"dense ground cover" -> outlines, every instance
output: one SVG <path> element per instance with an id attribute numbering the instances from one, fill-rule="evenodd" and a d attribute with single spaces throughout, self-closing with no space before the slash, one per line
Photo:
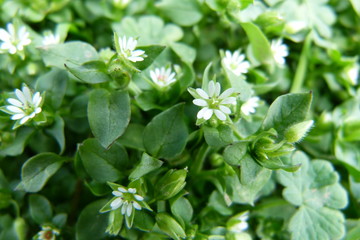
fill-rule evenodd
<path id="1" fill-rule="evenodd" d="M 147 239 L 222 239 L 233 240 L 266 239 L 319 240 L 334 239 L 358 240 L 360 236 L 360 93 L 359 89 L 360 5 L 357 0 L 180 0 L 31 0 L 0 0 L 0 240 L 47 239 Z"/>

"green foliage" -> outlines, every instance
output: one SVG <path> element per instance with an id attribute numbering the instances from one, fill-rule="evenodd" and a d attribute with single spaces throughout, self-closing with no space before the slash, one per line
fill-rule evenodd
<path id="1" fill-rule="evenodd" d="M 183 120 L 183 114 L 184 104 L 179 104 L 175 106 L 154 117 L 150 123 L 145 127 L 143 137 L 144 145 L 146 150 L 153 156 L 159 158 L 171 158 L 175 157 L 180 154 L 183 150 L 185 146 L 188 134 L 187 131 L 186 126 Z"/>
<path id="2" fill-rule="evenodd" d="M 79 1 L 47 0 L 0 0 L 0 240 L 50 239 L 55 240 L 73 239 L 80 240 L 98 239 L 163 240 L 169 239 L 220 240 L 331 240 L 358 240 L 360 233 L 360 95 L 359 81 L 360 71 L 360 8 L 359 1 L 309 0 L 132 0 L 83 0 Z"/>
<path id="3" fill-rule="evenodd" d="M 111 93 L 104 89 L 99 89 L 93 91 L 90 96 L 88 108 L 88 116 L 91 130 L 95 136 L 99 141 L 103 147 L 107 148 L 117 139 L 123 134 L 129 122 L 130 118 L 130 102 L 128 94 L 126 91 L 117 92 Z"/>

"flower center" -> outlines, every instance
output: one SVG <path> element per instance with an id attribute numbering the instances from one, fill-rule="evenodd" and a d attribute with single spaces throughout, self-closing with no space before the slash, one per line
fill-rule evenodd
<path id="1" fill-rule="evenodd" d="M 45 240 L 51 240 L 53 238 L 53 234 L 52 231 L 48 230 L 50 231 L 46 231 L 44 235 Z"/>
<path id="2" fill-rule="evenodd" d="M 212 97 L 214 98 L 209 99 L 209 108 L 212 109 L 218 109 L 220 104 L 220 100 L 218 98 Z"/>
<path id="3" fill-rule="evenodd" d="M 166 76 L 164 75 L 159 75 L 158 77 L 158 81 L 163 82 L 161 83 L 166 83 Z"/>

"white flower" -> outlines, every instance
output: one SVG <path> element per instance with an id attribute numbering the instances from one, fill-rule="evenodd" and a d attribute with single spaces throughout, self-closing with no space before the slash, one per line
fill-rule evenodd
<path id="1" fill-rule="evenodd" d="M 37 92 L 33 95 L 30 90 L 25 84 L 22 88 L 22 91 L 18 89 L 15 90 L 15 94 L 17 98 L 18 99 L 12 98 L 7 99 L 7 102 L 11 104 L 12 105 L 9 105 L 5 106 L 5 112 L 12 115 L 11 119 L 14 120 L 20 120 L 20 125 L 24 124 L 29 120 L 33 118 L 39 113 L 42 111 L 40 105 L 42 101 L 42 98 L 39 92 Z"/>
<path id="2" fill-rule="evenodd" d="M 58 34 L 54 34 L 50 31 L 46 31 L 44 34 L 42 42 L 42 44 L 46 46 L 48 45 L 59 44 L 60 42 L 60 36 Z"/>
<path id="3" fill-rule="evenodd" d="M 118 191 L 113 191 L 112 193 L 116 198 L 110 203 L 110 207 L 114 210 L 121 208 L 121 214 L 130 217 L 134 209 L 141 210 L 142 208 L 139 202 L 143 201 L 144 199 L 143 197 L 137 194 L 136 195 L 136 190 L 137 189 L 133 188 L 126 189 L 122 187 L 118 187 Z"/>
<path id="4" fill-rule="evenodd" d="M 244 54 L 240 54 L 240 51 L 236 50 L 233 54 L 228 50 L 226 50 L 225 55 L 225 56 L 222 60 L 223 65 L 230 70 L 237 76 L 239 76 L 242 74 L 247 73 L 249 68 L 250 68 L 250 63 L 247 61 L 245 61 L 245 56 Z"/>
<path id="5" fill-rule="evenodd" d="M 294 34 L 299 32 L 303 30 L 307 27 L 307 23 L 305 21 L 299 20 L 294 20 L 286 23 L 285 27 L 285 31 L 289 33 L 290 34 Z"/>
<path id="6" fill-rule="evenodd" d="M 287 45 L 283 44 L 281 39 L 277 39 L 279 40 L 272 40 L 271 45 L 271 50 L 273 54 L 273 56 L 275 60 L 275 62 L 281 65 L 285 64 L 285 57 L 289 54 Z"/>
<path id="7" fill-rule="evenodd" d="M 241 109 L 242 112 L 247 116 L 249 116 L 251 113 L 255 113 L 255 108 L 259 106 L 259 97 L 251 97 L 251 98 L 246 101 L 246 102 L 242 104 Z"/>
<path id="8" fill-rule="evenodd" d="M 133 62 L 143 61 L 146 56 L 145 53 L 145 51 L 138 49 L 139 50 L 135 50 L 137 44 L 137 40 L 136 40 L 132 37 L 131 36 L 128 40 L 125 35 L 121 38 L 120 36 L 118 40 L 120 49 L 120 51 L 121 55 Z"/>
<path id="9" fill-rule="evenodd" d="M 57 229 L 52 228 L 49 226 L 42 226 L 42 230 L 36 235 L 37 238 L 35 239 L 40 240 L 55 240 L 57 235 L 61 234 L 60 233 Z"/>
<path id="10" fill-rule="evenodd" d="M 8 51 L 10 54 L 14 54 L 18 51 L 22 51 L 24 48 L 24 46 L 28 45 L 31 43 L 31 39 L 29 37 L 29 33 L 24 26 L 21 26 L 17 31 L 12 23 L 8 23 L 7 26 L 7 32 L 4 28 L 0 28 L 0 40 L 2 41 L 0 44 L 0 49 Z"/>
<path id="11" fill-rule="evenodd" d="M 114 5 L 122 8 L 126 7 L 130 2 L 132 0 L 113 0 Z"/>
<path id="12" fill-rule="evenodd" d="M 349 67 L 345 69 L 345 75 L 348 80 L 349 80 L 352 85 L 356 85 L 358 80 L 359 73 L 360 67 L 360 65 L 356 63 L 355 63 Z"/>
<path id="13" fill-rule="evenodd" d="M 231 232 L 236 233 L 240 233 L 246 231 L 248 227 L 249 226 L 247 222 L 249 216 L 249 212 L 247 211 L 238 215 L 234 218 L 234 224 L 231 225 L 229 229 Z"/>
<path id="14" fill-rule="evenodd" d="M 197 117 L 199 119 L 209 120 L 214 113 L 218 119 L 223 121 L 226 120 L 226 116 L 232 113 L 228 105 L 236 103 L 236 97 L 230 97 L 231 93 L 232 95 L 234 91 L 233 87 L 226 90 L 220 95 L 221 87 L 219 83 L 215 83 L 214 81 L 210 81 L 208 85 L 208 90 L 207 92 L 200 88 L 195 89 L 196 93 L 189 91 L 195 99 L 193 101 L 194 104 L 203 108 L 198 112 Z"/>
<path id="15" fill-rule="evenodd" d="M 152 69 L 150 72 L 150 76 L 153 82 L 159 86 L 159 87 L 163 87 L 167 86 L 176 81 L 174 72 L 171 72 L 171 68 L 164 69 L 166 68 L 164 67 L 160 67 L 162 68 L 157 68 L 153 71 Z"/>

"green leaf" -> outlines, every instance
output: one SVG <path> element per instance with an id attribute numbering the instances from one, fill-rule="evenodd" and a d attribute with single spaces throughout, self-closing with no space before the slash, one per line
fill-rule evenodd
<path id="1" fill-rule="evenodd" d="M 240 203 L 246 203 L 252 205 L 254 204 L 255 200 L 259 197 L 259 193 L 269 180 L 271 176 L 272 171 L 268 169 L 264 168 L 260 166 L 247 154 L 241 161 L 240 170 L 240 178 L 236 175 L 225 177 L 227 188 L 227 192 L 233 202 Z"/>
<path id="2" fill-rule="evenodd" d="M 46 91 L 46 96 L 45 101 L 50 103 L 55 109 L 57 109 L 61 106 L 65 93 L 67 85 L 67 82 L 69 78 L 67 72 L 64 70 L 56 68 L 53 68 L 51 71 L 39 77 L 36 82 L 36 87 L 35 87 L 37 91 L 42 92 Z"/>
<path id="3" fill-rule="evenodd" d="M 124 91 L 113 92 L 111 93 L 104 89 L 96 89 L 91 93 L 89 101 L 88 110 L 88 116 L 90 127 L 92 131 L 95 136 L 99 141 L 103 147 L 107 148 L 117 139 L 123 134 L 130 120 L 130 101 L 129 97 L 128 92 Z"/>
<path id="4" fill-rule="evenodd" d="M 158 225 L 161 230 L 162 231 L 170 237 L 174 239 L 179 240 L 186 237 L 186 234 L 184 230 L 178 222 L 168 214 L 161 212 L 163 213 L 158 213 L 156 216 L 156 221 Z"/>
<path id="5" fill-rule="evenodd" d="M 187 139 L 188 133 L 186 125 L 183 119 L 184 104 L 178 104 L 154 117 L 151 121 L 145 128 L 143 138 L 144 146 L 147 152 L 153 156 L 157 158 L 171 158 L 175 157 L 181 153 L 185 147 Z"/>
<path id="6" fill-rule="evenodd" d="M 181 28 L 174 24 L 170 23 L 164 24 L 164 21 L 160 17 L 151 15 L 149 16 L 140 16 L 139 18 L 135 18 L 131 16 L 127 16 L 123 18 L 120 22 L 116 22 L 112 24 L 114 31 L 118 33 L 118 36 L 139 37 L 138 42 L 138 46 L 144 46 L 148 45 L 159 44 L 168 45 L 176 41 L 180 40 L 183 36 L 183 32 Z"/>
<path id="7" fill-rule="evenodd" d="M 171 211 L 174 216 L 179 219 L 179 218 L 183 221 L 188 225 L 189 225 L 193 216 L 193 213 L 194 211 L 192 206 L 188 199 L 184 198 L 185 197 L 181 197 L 172 202 L 171 205 Z"/>
<path id="8" fill-rule="evenodd" d="M 87 62 L 94 61 L 98 60 L 99 58 L 98 54 L 95 48 L 91 45 L 87 43 L 79 41 L 66 42 L 68 43 L 54 45 L 50 45 L 40 48 L 41 54 L 44 62 L 46 66 L 52 66 L 60 68 L 65 70 L 65 63 L 69 67 L 75 67 L 83 64 Z"/>
<path id="9" fill-rule="evenodd" d="M 233 166 L 237 166 L 241 165 L 241 161 L 247 152 L 248 148 L 248 143 L 246 142 L 237 142 L 235 143 L 230 145 L 225 148 L 223 156 L 226 163 Z"/>
<path id="10" fill-rule="evenodd" d="M 141 61 L 133 63 L 133 64 L 137 69 L 142 70 L 143 70 L 149 67 L 153 62 L 162 52 L 166 47 L 164 46 L 156 45 L 153 45 L 149 46 L 139 46 L 138 49 L 144 50 L 147 57 L 145 57 L 143 61 Z"/>
<path id="11" fill-rule="evenodd" d="M 134 223 L 134 227 L 146 232 L 152 232 L 155 224 L 155 220 L 154 217 L 144 211 L 135 211 Z"/>
<path id="12" fill-rule="evenodd" d="M 202 14 L 197 3 L 197 1 L 193 0 L 184 0 L 180 1 L 174 0 L 162 0 L 155 5 L 174 22 L 182 26 L 190 26 L 195 24 L 201 20 L 202 16 Z"/>
<path id="13" fill-rule="evenodd" d="M 314 209 L 308 206 L 302 205 L 299 209 L 293 216 L 290 220 L 289 227 L 289 231 L 291 232 L 292 240 L 314 239 L 342 239 L 345 234 L 345 229 L 344 225 L 345 219 L 341 212 L 328 208 Z"/>
<path id="14" fill-rule="evenodd" d="M 283 95 L 279 97 L 272 103 L 264 120 L 262 126 L 264 130 L 269 130 L 267 129 L 273 128 L 277 131 L 279 140 L 282 140 L 285 130 L 292 125 L 301 122 L 305 120 L 308 114 L 312 100 L 312 92 L 306 93 L 289 94 Z"/>
<path id="15" fill-rule="evenodd" d="M 145 153 L 143 153 L 142 157 L 140 162 L 131 173 L 128 179 L 135 180 L 161 167 L 163 163 L 163 162 L 157 159 L 152 157 Z"/>
<path id="16" fill-rule="evenodd" d="M 143 144 L 142 138 L 145 127 L 144 125 L 134 123 L 130 123 L 126 129 L 124 133 L 117 141 L 123 145 L 125 147 L 127 147 L 142 151 L 144 151 L 145 150 Z"/>
<path id="17" fill-rule="evenodd" d="M 46 223 L 50 223 L 52 218 L 52 210 L 50 202 L 43 196 L 41 195 L 35 194 L 30 196 L 29 201 L 29 205 L 30 213 L 32 218 L 38 225 L 42 225 Z"/>
<path id="18" fill-rule="evenodd" d="M 79 149 L 81 159 L 86 170 L 91 177 L 97 181 L 102 183 L 104 182 L 111 181 L 113 182 L 119 180 L 123 176 L 122 172 L 128 163 L 128 157 L 126 152 L 124 148 L 118 143 L 113 144 L 110 149 L 104 149 L 96 139 L 86 139 L 81 145 Z"/>
<path id="19" fill-rule="evenodd" d="M 270 46 L 270 44 L 266 37 L 259 27 L 254 24 L 250 22 L 242 22 L 241 25 L 245 31 L 250 41 L 252 51 L 256 59 L 260 62 L 269 64 L 273 62 L 273 55 Z"/>
<path id="20" fill-rule="evenodd" d="M 307 37 L 303 46 L 299 60 L 296 70 L 294 78 L 293 83 L 290 90 L 291 93 L 296 93 L 300 91 L 302 87 L 305 80 L 306 74 L 307 72 L 308 60 L 311 56 L 310 57 L 311 49 L 311 32 Z"/>
<path id="21" fill-rule="evenodd" d="M 239 99 L 244 102 L 246 101 L 252 96 L 253 92 L 251 85 L 244 80 L 246 79 L 242 76 L 236 76 L 232 71 L 227 68 L 224 68 L 231 87 L 234 88 L 234 89 L 236 93 L 240 93 L 239 95 Z"/>
<path id="22" fill-rule="evenodd" d="M 234 140 L 232 130 L 229 126 L 225 125 L 220 125 L 217 127 L 211 127 L 207 126 L 203 126 L 205 140 L 206 142 L 209 146 L 218 147 L 222 147 L 227 145 L 233 142 Z"/>
<path id="23" fill-rule="evenodd" d="M 25 127 L 23 127 L 16 131 L 16 135 L 14 140 L 12 142 L 8 143 L 2 142 L 0 148 L 0 156 L 15 156 L 19 155 L 23 152 L 27 142 L 34 132 L 35 130 L 31 128 Z"/>
<path id="24" fill-rule="evenodd" d="M 59 150 L 59 154 L 61 154 L 64 152 L 65 148 L 65 139 L 64 128 L 65 124 L 63 119 L 58 115 L 56 115 L 54 121 L 53 125 L 45 130 L 45 132 L 52 136 L 57 142 L 59 146 L 60 152 Z"/>
<path id="25" fill-rule="evenodd" d="M 212 62 L 210 62 L 206 67 L 204 71 L 202 80 L 202 84 L 201 88 L 205 90 L 209 89 L 208 88 L 208 85 L 210 80 L 209 79 L 209 73 L 212 66 Z"/>
<path id="26" fill-rule="evenodd" d="M 99 200 L 91 203 L 84 208 L 81 212 L 76 224 L 76 240 L 102 239 L 105 238 L 106 234 L 105 230 L 106 230 L 108 222 L 108 215 L 99 213 L 102 206 L 106 204 L 106 200 Z"/>
<path id="27" fill-rule="evenodd" d="M 288 173 L 281 170 L 277 172 L 277 179 L 285 188 L 283 191 L 283 195 L 286 200 L 292 204 L 300 207 L 290 220 L 289 229 L 292 235 L 292 239 L 341 239 L 345 233 L 344 218 L 341 212 L 335 209 L 341 209 L 347 206 L 348 202 L 346 190 L 339 184 L 339 178 L 338 174 L 330 163 L 324 160 L 314 160 L 310 162 L 307 156 L 301 152 L 296 152 L 292 159 L 292 164 L 302 163 L 302 167 L 295 173 Z"/>
<path id="28" fill-rule="evenodd" d="M 107 82 L 111 81 L 113 79 L 108 74 L 107 69 L 108 71 L 106 64 L 102 61 L 91 61 L 85 63 L 80 66 L 76 66 L 72 67 L 65 65 L 66 69 L 71 73 L 77 78 L 83 82 L 91 84 L 95 84 Z"/>
<path id="29" fill-rule="evenodd" d="M 195 61 L 196 57 L 196 50 L 193 48 L 183 43 L 175 43 L 175 42 L 170 45 L 170 46 L 173 51 L 178 55 L 183 62 L 191 64 Z"/>
<path id="30" fill-rule="evenodd" d="M 59 170 L 64 161 L 61 157 L 53 153 L 41 153 L 27 160 L 24 164 L 22 168 L 21 175 L 21 181 L 17 188 L 22 190 L 22 189 L 28 192 L 37 192 L 41 190 L 49 179 Z"/>

